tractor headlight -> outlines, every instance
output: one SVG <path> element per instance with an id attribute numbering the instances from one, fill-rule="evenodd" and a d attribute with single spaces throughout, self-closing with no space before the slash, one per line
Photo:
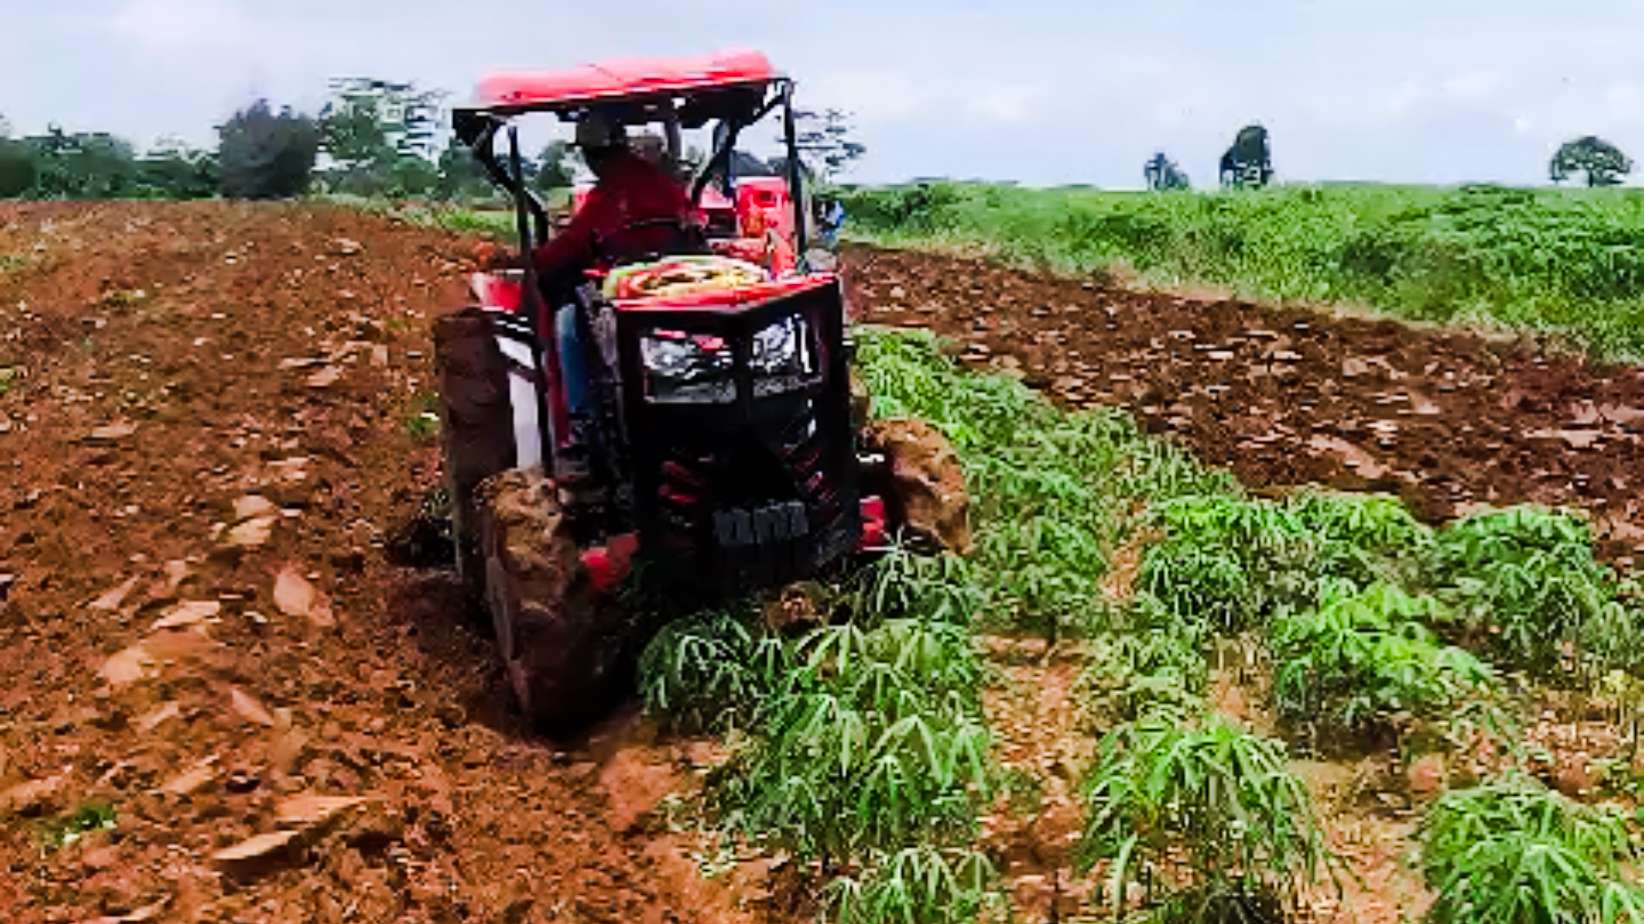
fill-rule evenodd
<path id="1" fill-rule="evenodd" d="M 658 330 L 641 337 L 640 350 L 647 381 L 646 395 L 652 402 L 667 404 L 730 403 L 735 400 L 735 385 L 733 379 L 734 360 L 730 344 L 720 338 L 702 335 L 690 335 L 682 332 Z"/>
<path id="2" fill-rule="evenodd" d="M 798 389 L 816 380 L 818 364 L 808 324 L 802 316 L 795 315 L 774 322 L 755 332 L 752 339 L 748 363 L 753 374 L 755 398 Z"/>

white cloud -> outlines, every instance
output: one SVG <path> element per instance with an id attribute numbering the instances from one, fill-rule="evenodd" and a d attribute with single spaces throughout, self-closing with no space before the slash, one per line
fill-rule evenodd
<path id="1" fill-rule="evenodd" d="M 1475 70 L 1450 76 L 1441 83 L 1441 89 L 1446 96 L 1459 100 L 1479 100 L 1489 97 L 1501 84 L 1500 74 L 1492 70 Z"/>
<path id="2" fill-rule="evenodd" d="M 996 84 L 971 96 L 967 103 L 968 110 L 974 114 L 990 120 L 1008 123 L 1020 123 L 1030 121 L 1038 117 L 1042 110 L 1047 94 L 1043 87 L 1021 84 Z"/>
<path id="3" fill-rule="evenodd" d="M 150 50 L 172 52 L 198 48 L 223 48 L 245 44 L 256 34 L 256 25 L 241 7 L 232 0 L 125 0 L 106 21 L 106 28 L 117 36 Z"/>
<path id="4" fill-rule="evenodd" d="M 1605 104 L 1612 115 L 1625 119 L 1644 117 L 1644 92 L 1638 84 L 1629 81 L 1612 84 L 1605 92 Z"/>
<path id="5" fill-rule="evenodd" d="M 1402 115 L 1414 108 L 1426 99 L 1429 94 L 1425 86 L 1420 82 L 1412 78 L 1408 78 L 1399 84 L 1385 100 L 1384 105 L 1385 110 L 1392 115 Z"/>
<path id="6" fill-rule="evenodd" d="M 1526 115 L 1518 115 L 1513 118 L 1513 128 L 1516 134 L 1523 135 L 1528 134 L 1535 128 L 1535 121 Z"/>
<path id="7" fill-rule="evenodd" d="M 850 112 L 863 123 L 900 121 L 912 117 L 934 105 L 936 95 L 927 84 L 922 85 L 907 74 L 890 70 L 852 70 L 827 73 L 801 86 L 801 96 L 807 105 L 840 108 Z"/>

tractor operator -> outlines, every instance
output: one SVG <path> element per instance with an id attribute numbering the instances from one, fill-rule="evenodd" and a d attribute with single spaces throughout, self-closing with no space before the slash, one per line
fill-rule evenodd
<path id="1" fill-rule="evenodd" d="M 630 148 L 622 124 L 595 110 L 584 116 L 576 125 L 575 141 L 587 166 L 596 175 L 597 183 L 565 228 L 531 254 L 541 286 L 553 307 L 553 326 L 562 370 L 564 393 L 570 418 L 569 447 L 585 446 L 593 412 L 588 363 L 591 357 L 572 302 L 572 291 L 584 281 L 584 272 L 599 262 L 634 253 L 665 252 L 678 246 L 681 232 L 691 213 L 687 190 L 664 164 L 652 162 Z M 575 469 L 578 454 L 573 447 L 566 455 L 566 466 Z"/>
<path id="2" fill-rule="evenodd" d="M 575 140 L 585 162 L 598 181 L 567 226 L 532 254 L 545 289 L 551 294 L 562 293 L 582 282 L 582 272 L 601 258 L 619 256 L 610 249 L 638 252 L 665 251 L 676 244 L 682 225 L 689 220 L 690 202 L 684 186 L 661 164 L 645 159 L 629 147 L 622 125 L 595 110 L 577 122 Z"/>

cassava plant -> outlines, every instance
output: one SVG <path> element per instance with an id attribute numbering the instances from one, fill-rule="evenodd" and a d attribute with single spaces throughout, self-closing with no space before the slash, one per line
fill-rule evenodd
<path id="1" fill-rule="evenodd" d="M 918 555 L 899 542 L 894 541 L 856 580 L 853 602 L 858 621 L 873 621 L 891 618 L 916 617 L 932 621 L 968 625 L 975 619 L 986 600 L 971 562 L 955 554 Z"/>
<path id="2" fill-rule="evenodd" d="M 1082 789 L 1088 814 L 1076 857 L 1081 871 L 1089 873 L 1099 862 L 1107 864 L 1102 890 L 1116 919 L 1130 907 L 1148 911 L 1168 921 L 1234 920 L 1265 908 L 1299 909 L 1304 889 L 1334 872 L 1334 859 L 1326 848 L 1304 784 L 1287 769 L 1284 745 L 1243 731 L 1222 717 L 1210 716 L 1194 722 L 1145 718 L 1104 735 Z"/>
<path id="3" fill-rule="evenodd" d="M 763 630 L 752 613 L 728 608 L 673 622 L 661 630 L 642 652 L 639 665 L 640 689 L 647 711 L 685 730 L 720 730 L 735 725 L 750 725 L 761 703 L 782 684 L 794 665 L 790 646 L 780 637 Z"/>
<path id="4" fill-rule="evenodd" d="M 1004 920 L 1004 897 L 998 889 L 998 875 L 985 853 L 969 848 L 943 848 L 921 845 L 873 857 L 861 875 L 840 877 L 828 885 L 824 898 L 837 924 L 974 924 L 981 920 Z"/>
<path id="5" fill-rule="evenodd" d="M 1397 497 L 1377 494 L 1354 494 L 1308 491 L 1290 497 L 1286 504 L 1311 540 L 1314 572 L 1321 578 L 1346 579 L 1362 587 L 1379 581 L 1406 583 L 1416 576 L 1421 562 L 1434 543 L 1433 530 L 1417 520 Z"/>
<path id="6" fill-rule="evenodd" d="M 913 415 L 932 422 L 952 440 L 964 466 L 978 544 L 972 559 L 985 622 L 994 628 L 1034 631 L 1053 643 L 1064 634 L 1102 623 L 1106 608 L 1098 585 L 1107 568 L 1107 550 L 1117 544 L 1133 523 L 1133 510 L 1141 499 L 1225 487 L 1229 479 L 1199 466 L 1183 453 L 1144 436 L 1127 415 L 1111 410 L 1063 413 L 1019 382 L 1007 377 L 961 374 L 928 334 L 869 330 L 859 332 L 859 368 L 873 398 L 873 413 L 883 416 Z"/>
<path id="7" fill-rule="evenodd" d="M 1147 549 L 1139 584 L 1181 617 L 1204 620 L 1226 631 L 1237 632 L 1265 624 L 1270 618 L 1311 606 L 1324 580 L 1347 580 L 1362 586 L 1380 580 L 1405 581 L 1418 571 L 1422 554 L 1432 544 L 1430 530 L 1416 521 L 1396 499 L 1381 496 L 1303 492 L 1284 501 L 1245 499 L 1229 494 L 1186 497 L 1154 506 L 1151 516 L 1164 539 Z"/>
<path id="8" fill-rule="evenodd" d="M 1430 807 L 1419 830 L 1421 868 L 1428 884 L 1438 895 L 1424 919 L 1431 924 L 1637 924 L 1644 921 L 1644 895 L 1636 881 L 1634 867 L 1640 856 L 1636 833 L 1626 817 L 1614 808 L 1579 804 L 1522 775 L 1514 776 L 1446 794 Z"/>
<path id="9" fill-rule="evenodd" d="M 987 794 L 992 771 L 988 755 L 990 740 L 978 700 L 979 670 L 967 633 L 953 624 L 914 620 L 889 620 L 868 631 L 849 624 L 819 629 L 798 646 L 802 662 L 766 710 L 764 720 L 728 767 L 717 795 L 721 808 L 748 834 L 778 843 L 803 858 L 820 860 L 826 873 L 862 859 L 874 851 L 890 851 L 921 842 L 950 843 L 974 835 L 977 807 Z"/>
<path id="10" fill-rule="evenodd" d="M 1613 668 L 1635 670 L 1644 666 L 1637 659 L 1641 649 L 1638 613 L 1628 608 L 1621 595 L 1621 585 L 1612 569 L 1595 559 L 1590 526 L 1578 517 L 1527 505 L 1479 514 L 1456 522 L 1440 532 L 1428 566 L 1438 594 L 1453 606 L 1458 617 L 1456 631 L 1486 649 L 1498 663 L 1546 679 L 1566 678 L 1573 671 L 1590 678 Z"/>
<path id="11" fill-rule="evenodd" d="M 1177 619 L 1145 595 L 1132 602 L 1130 622 L 1115 631 L 1093 637 L 1088 665 L 1080 676 L 1079 691 L 1088 719 L 1099 728 L 1147 717 L 1186 720 L 1203 713 L 1209 672 L 1204 650 L 1207 640 L 1203 625 Z"/>
<path id="12" fill-rule="evenodd" d="M 1393 584 L 1377 583 L 1359 592 L 1348 580 L 1326 585 L 1316 609 L 1286 614 L 1274 620 L 1269 629 L 1269 643 L 1275 662 L 1273 697 L 1280 716 L 1293 726 L 1306 729 L 1315 746 L 1321 733 L 1333 740 L 1366 733 L 1408 731 L 1413 724 L 1445 726 L 1489 711 L 1489 700 L 1495 692 L 1496 678 L 1491 668 L 1464 650 L 1439 643 L 1426 624 L 1442 619 L 1442 606 L 1431 596 L 1412 596 Z"/>
<path id="13" fill-rule="evenodd" d="M 1228 496 L 1185 497 L 1156 506 L 1151 514 L 1155 525 L 1165 536 L 1147 549 L 1137 584 L 1180 618 L 1199 620 L 1227 632 L 1239 632 L 1264 622 L 1275 610 L 1306 595 L 1310 586 L 1309 561 L 1304 529 L 1293 513 L 1280 505 Z"/>

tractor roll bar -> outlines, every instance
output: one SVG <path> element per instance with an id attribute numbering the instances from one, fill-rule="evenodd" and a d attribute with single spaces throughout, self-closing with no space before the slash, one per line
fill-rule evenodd
<path id="1" fill-rule="evenodd" d="M 793 103 L 794 81 L 777 77 L 759 82 L 775 92 L 761 102 L 762 90 L 750 100 L 745 94 L 753 87 L 679 94 L 687 99 L 683 107 L 675 105 L 672 94 L 649 94 L 631 99 L 614 99 L 598 105 L 633 108 L 629 115 L 658 115 L 664 102 L 671 145 L 681 123 L 698 126 L 711 117 L 719 117 L 729 129 L 706 163 L 691 180 L 689 192 L 693 206 L 716 170 L 731 171 L 732 154 L 741 130 L 765 117 L 780 105 L 783 109 L 783 138 L 787 151 L 787 178 L 794 211 L 796 254 L 802 271 L 808 266 L 805 256 L 808 245 L 803 172 L 798 155 L 797 133 Z M 456 109 L 452 116 L 457 138 L 467 144 L 489 177 L 530 214 L 538 243 L 548 238 L 550 225 L 545 205 L 526 183 L 521 173 L 507 169 L 498 161 L 494 143 L 496 133 L 514 116 L 533 111 L 551 111 L 568 120 L 592 107 L 540 104 L 504 107 Z"/>
<path id="2" fill-rule="evenodd" d="M 473 154 L 492 181 L 509 193 L 531 216 L 535 231 L 535 240 L 544 241 L 548 238 L 549 220 L 545 205 L 541 200 L 526 184 L 522 172 L 512 172 L 498 162 L 494 148 L 495 133 L 507 124 L 505 120 L 494 116 L 487 116 L 479 125 L 477 132 L 468 143 Z M 511 144 L 517 149 L 517 135 L 511 135 Z"/>
<path id="3" fill-rule="evenodd" d="M 540 367 L 545 350 L 553 348 L 553 317 L 543 304 L 543 293 L 539 286 L 535 265 L 532 229 L 528 213 L 542 221 L 542 206 L 526 185 L 516 125 L 508 127 L 509 161 L 514 181 L 517 232 L 520 240 L 522 274 L 522 306 L 531 333 L 534 367 Z M 551 458 L 552 437 L 544 388 L 534 388 L 538 433 L 545 461 Z"/>
<path id="4" fill-rule="evenodd" d="M 784 140 L 787 151 L 787 164 L 789 176 L 789 191 L 795 214 L 795 250 L 798 269 L 802 272 L 809 271 L 806 209 L 804 203 L 803 177 L 798 154 L 796 120 L 792 105 L 793 83 L 787 82 L 781 89 L 784 110 L 783 121 Z"/>

